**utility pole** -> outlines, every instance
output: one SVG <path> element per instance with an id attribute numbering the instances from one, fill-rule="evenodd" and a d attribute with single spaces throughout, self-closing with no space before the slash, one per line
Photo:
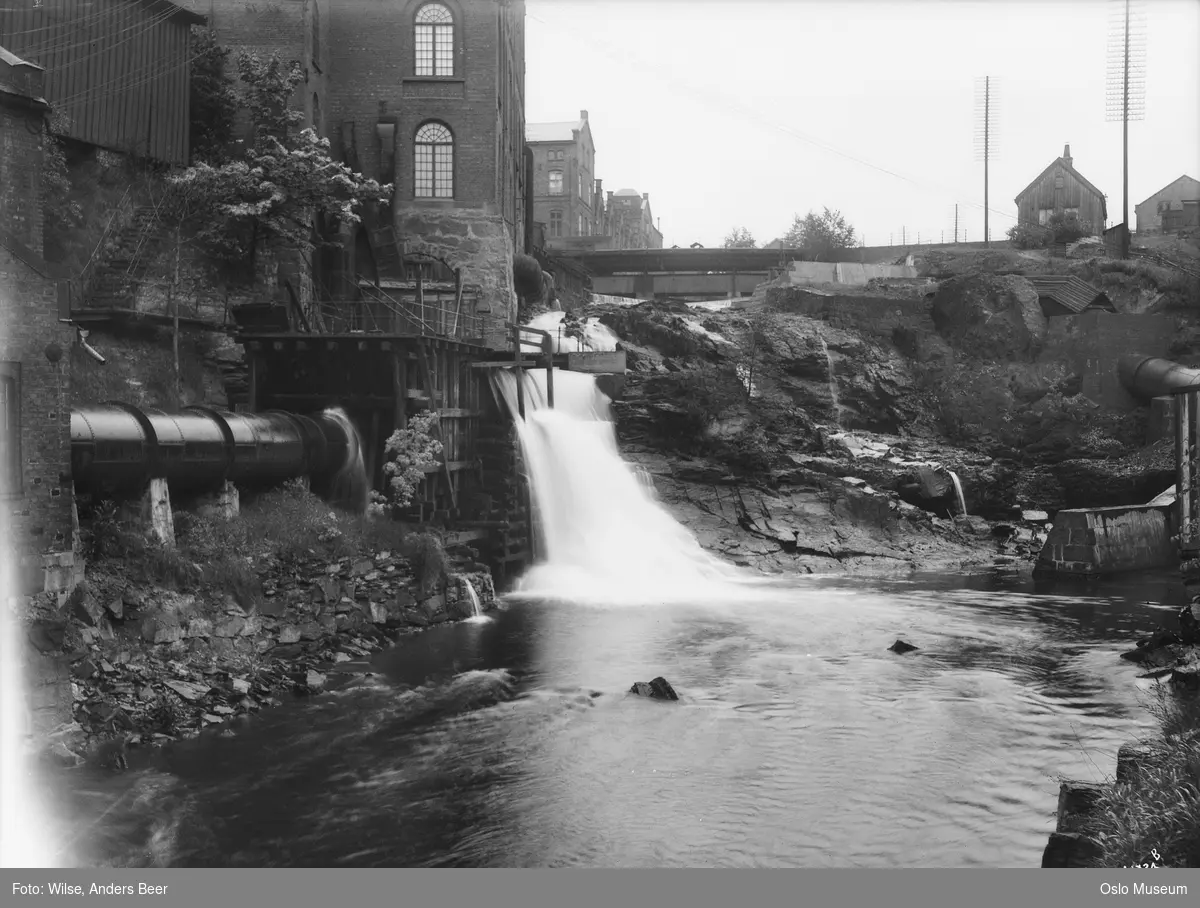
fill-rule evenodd
<path id="1" fill-rule="evenodd" d="M 955 209 L 955 220 L 954 243 L 957 244 L 959 240 L 959 230 L 958 209 L 958 205 L 956 202 Z"/>
<path id="2" fill-rule="evenodd" d="M 1128 140 L 1130 120 L 1144 120 L 1145 62 L 1145 18 L 1141 0 L 1115 0 L 1111 13 L 1106 94 L 1108 120 L 1120 119 L 1122 123 L 1123 167 L 1123 188 L 1121 236 L 1121 257 L 1128 258 L 1130 245 L 1129 210 L 1129 159 Z"/>
<path id="3" fill-rule="evenodd" d="M 984 246 L 988 246 L 990 238 L 989 218 L 990 212 L 990 158 L 994 156 L 996 141 L 996 85 L 988 75 L 976 81 L 976 109 L 978 119 L 975 132 L 976 151 L 977 157 L 981 157 L 984 165 Z"/>

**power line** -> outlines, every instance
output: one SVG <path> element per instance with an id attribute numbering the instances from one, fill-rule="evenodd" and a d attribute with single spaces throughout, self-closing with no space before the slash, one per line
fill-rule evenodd
<path id="1" fill-rule="evenodd" d="M 755 112 L 725 98 L 719 98 L 715 104 L 754 122 L 798 139 L 835 155 L 924 189 L 934 189 L 939 192 L 948 192 L 947 188 L 913 178 L 865 160 L 805 134 L 773 121 L 768 121 Z M 616 53 L 607 42 L 598 40 L 594 35 L 584 35 L 571 28 L 555 24 L 527 12 L 527 17 L 561 33 L 585 39 L 588 43 L 598 47 L 608 58 L 627 64 L 631 56 L 626 52 Z M 668 82 L 673 84 L 680 92 L 709 105 L 714 106 L 713 98 L 708 94 L 694 91 L 652 62 L 638 56 L 639 65 L 661 76 Z M 1015 222 L 1017 217 L 1007 212 L 992 209 L 992 212 Z M 976 202 L 966 201 L 961 204 L 982 210 L 984 206 Z"/>
<path id="2" fill-rule="evenodd" d="M 73 58 L 70 63 L 78 64 L 98 55 L 106 53 L 150 31 L 171 17 L 173 12 L 155 14 L 150 20 L 136 23 L 120 29 L 115 32 L 66 44 L 56 44 L 56 39 L 44 41 L 39 44 L 21 48 L 20 55 L 41 56 L 52 53 L 63 53 L 101 43 L 100 49 Z M 69 33 L 62 36 L 67 39 L 79 36 L 82 21 L 69 23 Z M 130 32 L 136 32 L 130 37 L 111 43 L 115 39 Z"/>

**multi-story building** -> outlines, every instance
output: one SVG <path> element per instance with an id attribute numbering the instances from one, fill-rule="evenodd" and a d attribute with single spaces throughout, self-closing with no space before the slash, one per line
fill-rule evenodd
<path id="1" fill-rule="evenodd" d="M 512 282 L 512 258 L 526 246 L 524 0 L 400 0 L 382 5 L 376 0 L 282 0 L 261 8 L 233 0 L 191 0 L 208 10 L 220 44 L 301 61 L 308 79 L 297 102 L 318 132 L 330 139 L 333 154 L 364 175 L 395 186 L 390 204 L 366 215 L 362 224 L 342 234 L 344 253 L 313 264 L 321 274 L 316 291 L 338 298 L 353 297 L 362 280 L 377 281 L 403 295 L 403 284 L 417 272 L 431 282 L 450 283 L 460 274 L 468 301 L 482 321 L 497 325 L 515 317 L 517 301 Z M 488 342 L 504 343 L 500 333 L 489 332 Z"/>
<path id="2" fill-rule="evenodd" d="M 533 155 L 533 184 L 532 191 L 534 220 L 545 225 L 545 241 L 548 249 L 562 249 L 570 244 L 562 242 L 570 238 L 602 236 L 598 190 L 599 182 L 595 177 L 595 146 L 586 110 L 581 110 L 579 120 L 526 124 L 526 141 Z"/>
<path id="3" fill-rule="evenodd" d="M 663 247 L 663 237 L 652 215 L 648 193 L 639 194 L 635 189 L 625 188 L 614 193 L 609 192 L 607 197 L 606 214 L 612 239 L 611 249 L 657 249 Z"/>
<path id="4" fill-rule="evenodd" d="M 59 321 L 59 289 L 54 268 L 43 259 L 41 186 L 45 119 L 50 109 L 44 97 L 43 70 L 0 47 L 0 220 L 0 524 L 0 545 L 16 551 L 0 551 L 0 573 L 17 565 L 17 590 L 23 594 L 62 590 L 78 579 L 74 564 L 70 449 L 69 360 L 73 339 L 71 328 Z"/>

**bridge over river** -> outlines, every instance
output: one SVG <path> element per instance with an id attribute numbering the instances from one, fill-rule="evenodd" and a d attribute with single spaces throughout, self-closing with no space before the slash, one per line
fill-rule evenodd
<path id="1" fill-rule="evenodd" d="M 606 250 L 569 254 L 592 274 L 592 290 L 598 294 L 645 299 L 698 301 L 751 295 L 756 287 L 801 254 L 800 250 L 739 248 L 689 248 L 679 249 Z"/>

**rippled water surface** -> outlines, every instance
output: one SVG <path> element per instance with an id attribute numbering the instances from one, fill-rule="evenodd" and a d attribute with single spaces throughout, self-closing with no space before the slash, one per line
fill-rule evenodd
<path id="1" fill-rule="evenodd" d="M 48 782 L 79 863 L 212 866 L 1036 866 L 1054 821 L 1058 777 L 1097 779 L 1112 772 L 1117 746 L 1147 728 L 1145 685 L 1117 655 L 1135 635 L 1166 619 L 1177 595 L 1172 578 L 1148 578 L 1044 591 L 991 579 L 935 578 L 914 583 L 807 582 L 786 605 L 607 609 L 552 603 L 516 603 L 489 622 L 442 627 L 410 638 L 376 660 L 375 671 L 325 695 L 267 711 L 230 734 L 213 734 L 134 761 L 129 774 L 66 771 Z M 675 684 L 681 703 L 647 701 L 626 693 L 632 682 L 662 674 Z M 899 636 L 921 647 L 900 657 L 885 649 Z"/>

